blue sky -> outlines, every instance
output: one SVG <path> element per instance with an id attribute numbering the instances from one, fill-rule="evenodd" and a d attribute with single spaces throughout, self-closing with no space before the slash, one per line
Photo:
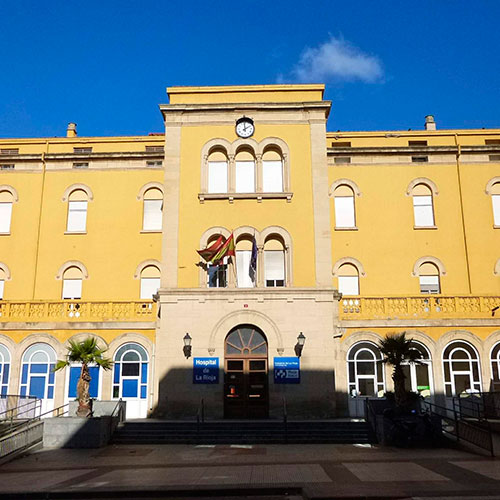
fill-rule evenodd
<path id="1" fill-rule="evenodd" d="M 500 48 L 498 24 L 500 9 L 498 0 L 339 1 L 335 0 L 149 1 L 50 1 L 0 0 L 0 17 L 2 23 L 0 97 L 0 137 L 64 136 L 67 122 L 77 121 L 79 135 L 128 135 L 162 131 L 163 125 L 157 104 L 167 102 L 165 87 L 173 85 L 218 85 L 316 81 L 326 84 L 325 97 L 333 102 L 328 130 L 422 129 L 425 114 L 434 114 L 439 128 L 500 128 Z"/>

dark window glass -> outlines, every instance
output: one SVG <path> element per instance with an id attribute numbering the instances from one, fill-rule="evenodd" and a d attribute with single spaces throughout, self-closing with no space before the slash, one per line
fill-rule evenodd
<path id="1" fill-rule="evenodd" d="M 138 363 L 123 363 L 122 366 L 122 376 L 139 376 L 140 370 L 140 364 Z"/>

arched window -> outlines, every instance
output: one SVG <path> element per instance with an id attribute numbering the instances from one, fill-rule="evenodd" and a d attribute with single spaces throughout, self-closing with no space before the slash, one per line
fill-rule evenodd
<path id="1" fill-rule="evenodd" d="M 445 384 L 445 396 L 454 396 L 481 391 L 481 386 L 479 357 L 474 347 L 465 341 L 453 341 L 446 346 L 443 353 L 443 360 Z"/>
<path id="2" fill-rule="evenodd" d="M 252 236 L 248 235 L 241 235 L 236 242 L 236 268 L 237 288 L 250 288 L 255 287 L 256 281 L 256 265 L 251 267 L 252 259 L 252 250 L 254 246 L 253 242 L 254 240 Z M 257 257 L 255 253 L 254 258 L 254 264 Z"/>
<path id="3" fill-rule="evenodd" d="M 146 349 L 137 343 L 128 343 L 119 347 L 114 356 L 112 398 L 116 400 L 120 398 L 127 401 L 127 408 L 126 412 L 127 418 L 146 418 L 147 408 L 148 368 L 148 355 Z"/>
<path id="4" fill-rule="evenodd" d="M 211 264 L 207 264 L 207 286 L 210 288 L 223 288 L 227 287 L 227 278 L 228 258 L 224 257 L 222 261 L 217 265 Z M 208 247 L 217 241 L 217 240 L 221 235 L 217 234 L 213 234 L 208 240 L 206 246 Z M 226 241 L 226 238 L 222 237 L 222 241 Z"/>
<path id="5" fill-rule="evenodd" d="M 208 186 L 207 193 L 228 193 L 228 160 L 226 154 L 223 150 L 213 150 L 208 157 Z"/>
<path id="6" fill-rule="evenodd" d="M 418 184 L 413 188 L 412 193 L 414 217 L 414 227 L 433 227 L 435 224 L 434 218 L 433 201 L 432 191 L 426 184 Z"/>
<path id="7" fill-rule="evenodd" d="M 63 276 L 62 299 L 81 299 L 82 293 L 82 272 L 77 266 L 72 266 L 67 268 L 64 272 Z"/>
<path id="8" fill-rule="evenodd" d="M 140 299 L 152 299 L 153 295 L 156 294 L 160 286 L 160 271 L 157 266 L 150 265 L 143 268 L 141 272 L 140 279 Z"/>
<path id="9" fill-rule="evenodd" d="M 335 228 L 356 228 L 355 214 L 354 192 L 348 185 L 339 185 L 334 191 L 335 221 Z"/>
<path id="10" fill-rule="evenodd" d="M 11 360 L 9 351 L 5 345 L 0 344 L 0 395 L 4 396 L 8 394 L 9 381 L 10 369 L 10 364 Z"/>
<path id="11" fill-rule="evenodd" d="M 0 234 L 10 234 L 11 225 L 12 209 L 14 198 L 13 194 L 7 190 L 0 190 Z"/>
<path id="12" fill-rule="evenodd" d="M 67 226 L 66 231 L 70 233 L 79 233 L 86 232 L 87 211 L 88 203 L 88 195 L 83 189 L 76 189 L 70 193 L 68 197 L 68 203 Z"/>
<path id="13" fill-rule="evenodd" d="M 240 149 L 237 153 L 235 159 L 235 193 L 251 193 L 255 192 L 255 158 L 252 151 L 248 149 Z"/>
<path id="14" fill-rule="evenodd" d="M 348 354 L 349 393 L 352 397 L 359 396 L 382 396 L 385 390 L 382 356 L 377 346 L 369 342 L 359 342 L 352 346 Z"/>
<path id="15" fill-rule="evenodd" d="M 418 272 L 420 288 L 420 293 L 433 294 L 437 294 L 441 293 L 440 283 L 439 270 L 436 265 L 430 262 L 425 262 L 420 265 Z"/>
<path id="16" fill-rule="evenodd" d="M 144 207 L 143 210 L 143 231 L 161 231 L 162 227 L 162 217 L 163 195 L 162 191 L 156 188 L 152 188 L 145 191 L 143 198 Z"/>
<path id="17" fill-rule="evenodd" d="M 500 227 L 500 182 L 496 182 L 491 186 L 490 190 L 492 202 L 494 225 L 496 227 Z"/>
<path id="18" fill-rule="evenodd" d="M 491 365 L 492 386 L 490 390 L 496 392 L 500 390 L 500 343 L 496 343 L 491 351 L 490 361 Z"/>
<path id="19" fill-rule="evenodd" d="M 262 159 L 262 172 L 263 192 L 283 192 L 283 160 L 281 155 L 276 149 L 269 149 L 264 152 Z"/>
<path id="20" fill-rule="evenodd" d="M 337 272 L 338 278 L 338 289 L 344 296 L 349 295 L 359 295 L 359 272 L 357 268 L 352 264 L 347 263 L 342 265 L 341 265 Z"/>
<path id="21" fill-rule="evenodd" d="M 428 350 L 422 343 L 415 341 L 411 341 L 410 348 L 418 352 L 418 358 L 422 364 L 404 362 L 402 368 L 406 377 L 405 382 L 405 387 L 407 391 L 418 393 L 423 397 L 427 397 L 431 395 L 432 386 L 431 369 L 431 358 Z"/>
<path id="22" fill-rule="evenodd" d="M 56 359 L 56 354 L 52 347 L 44 343 L 36 343 L 27 348 L 22 357 L 22 366 L 20 392 L 21 396 L 34 396 L 43 400 L 54 400 L 54 389 L 55 381 L 54 370 Z"/>
<path id="23" fill-rule="evenodd" d="M 283 240 L 277 235 L 271 235 L 266 240 L 264 244 L 264 279 L 266 287 L 282 287 L 286 285 L 285 247 Z"/>

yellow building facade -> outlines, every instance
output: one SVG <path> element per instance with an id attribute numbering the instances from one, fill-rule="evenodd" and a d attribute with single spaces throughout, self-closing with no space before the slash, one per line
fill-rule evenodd
<path id="1" fill-rule="evenodd" d="M 291 416 L 310 418 L 363 414 L 364 398 L 380 396 L 393 387 L 389 369 L 382 364 L 377 342 L 387 333 L 407 331 L 425 364 L 406 367 L 408 388 L 426 397 L 443 398 L 494 389 L 499 382 L 500 348 L 500 130 L 438 130 L 430 115 L 420 131 L 326 132 L 331 103 L 324 100 L 322 85 L 272 85 L 227 87 L 175 87 L 167 89 L 170 104 L 160 105 L 166 133 L 140 137 L 79 137 L 71 123 L 65 137 L 45 139 L 0 139 L 0 393 L 40 396 L 47 411 L 74 398 L 79 366 L 53 374 L 51 366 L 65 355 L 69 340 L 94 335 L 115 363 L 112 372 L 93 372 L 92 395 L 98 399 L 126 399 L 128 419 L 153 415 L 175 418 L 194 418 L 202 403 L 207 416 L 215 418 L 263 418 L 280 416 L 285 403 Z M 232 237 L 236 252 L 217 262 L 202 260 L 196 250 L 220 246 Z"/>

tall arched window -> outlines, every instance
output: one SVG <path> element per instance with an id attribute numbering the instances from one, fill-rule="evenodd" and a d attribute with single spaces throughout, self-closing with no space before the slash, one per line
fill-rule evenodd
<path id="1" fill-rule="evenodd" d="M 490 358 L 491 366 L 492 386 L 490 390 L 496 392 L 500 390 L 500 342 L 496 344 L 492 348 Z"/>
<path id="2" fill-rule="evenodd" d="M 256 279 L 254 270 L 251 266 L 252 255 L 253 239 L 251 235 L 241 235 L 236 242 L 236 268 L 237 288 L 250 288 L 255 287 Z"/>
<path id="3" fill-rule="evenodd" d="M 500 182 L 495 182 L 491 187 L 491 194 L 493 214 L 494 224 L 495 227 L 500 227 Z"/>
<path id="4" fill-rule="evenodd" d="M 162 217 L 163 195 L 162 190 L 155 188 L 151 188 L 144 193 L 143 200 L 144 205 L 143 212 L 143 231 L 161 231 L 162 227 Z"/>
<path id="5" fill-rule="evenodd" d="M 70 193 L 68 197 L 68 203 L 67 226 L 66 231 L 70 233 L 79 233 L 86 232 L 87 213 L 88 203 L 88 195 L 83 189 L 76 189 Z"/>
<path id="6" fill-rule="evenodd" d="M 22 362 L 20 392 L 20 396 L 34 396 L 42 400 L 42 411 L 51 409 L 53 406 L 55 379 L 54 369 L 56 361 L 56 355 L 54 349 L 46 343 L 36 343 L 27 348 L 22 357 Z"/>
<path id="7" fill-rule="evenodd" d="M 283 160 L 281 155 L 276 149 L 269 149 L 264 152 L 262 159 L 262 172 L 263 192 L 283 192 Z"/>
<path id="8" fill-rule="evenodd" d="M 153 295 L 156 294 L 160 286 L 160 271 L 157 266 L 150 265 L 143 268 L 141 272 L 140 279 L 140 299 L 152 299 Z"/>
<path id="9" fill-rule="evenodd" d="M 341 265 L 337 272 L 338 278 L 338 288 L 339 292 L 345 296 L 354 295 L 359 295 L 359 270 L 352 264 L 347 263 L 342 265 Z"/>
<path id="10" fill-rule="evenodd" d="M 334 194 L 335 218 L 335 228 L 355 228 L 356 225 L 355 214 L 354 193 L 350 186 L 344 185 L 340 185 L 335 189 Z"/>
<path id="11" fill-rule="evenodd" d="M 8 394 L 9 381 L 10 371 L 10 364 L 11 360 L 9 351 L 5 345 L 0 344 L 0 395 L 4 396 Z"/>
<path id="12" fill-rule="evenodd" d="M 418 352 L 418 359 L 420 360 L 420 364 L 405 362 L 402 364 L 403 371 L 406 377 L 405 382 L 405 387 L 407 391 L 418 393 L 423 397 L 427 397 L 431 395 L 432 387 L 432 381 L 431 358 L 428 349 L 421 343 L 413 340 L 410 345 L 410 348 Z"/>
<path id="13" fill-rule="evenodd" d="M 425 262 L 420 265 L 418 272 L 420 288 L 420 293 L 435 294 L 441 293 L 440 282 L 439 270 L 436 265 L 430 262 Z"/>
<path id="14" fill-rule="evenodd" d="M 413 188 L 412 193 L 414 217 L 414 227 L 433 227 L 435 224 L 434 218 L 433 201 L 432 191 L 426 184 L 418 184 Z"/>
<path id="15" fill-rule="evenodd" d="M 208 158 L 208 184 L 207 193 L 228 193 L 228 160 L 224 150 L 216 150 L 211 152 Z"/>
<path id="16" fill-rule="evenodd" d="M 236 155 L 235 160 L 235 193 L 251 193 L 255 192 L 255 158 L 252 151 L 248 149 L 240 149 Z"/>
<path id="17" fill-rule="evenodd" d="M 360 342 L 353 345 L 348 353 L 348 366 L 349 394 L 352 396 L 382 396 L 385 390 L 385 386 L 382 359 L 382 356 L 377 346 L 370 342 Z"/>
<path id="18" fill-rule="evenodd" d="M 464 341 L 453 341 L 446 346 L 443 353 L 443 360 L 445 384 L 445 396 L 457 396 L 458 395 L 481 391 L 481 384 L 479 358 L 478 353 L 472 345 Z"/>
<path id="19" fill-rule="evenodd" d="M 67 268 L 64 272 L 63 276 L 62 299 L 81 299 L 82 293 L 82 272 L 77 266 L 72 266 Z"/>
<path id="20" fill-rule="evenodd" d="M 14 198 L 13 194 L 9 191 L 5 190 L 0 190 L 0 234 L 10 234 L 11 225 L 12 209 Z"/>
<path id="21" fill-rule="evenodd" d="M 283 240 L 277 235 L 272 235 L 267 238 L 264 244 L 264 279 L 266 287 L 282 287 L 286 285 L 285 247 Z"/>

